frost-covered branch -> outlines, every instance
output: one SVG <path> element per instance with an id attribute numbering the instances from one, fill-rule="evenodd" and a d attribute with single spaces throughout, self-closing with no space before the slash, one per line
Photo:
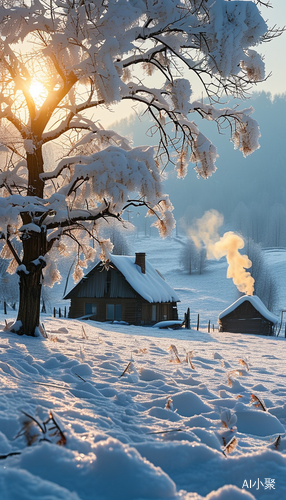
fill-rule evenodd
<path id="1" fill-rule="evenodd" d="M 154 216 L 161 235 L 170 234 L 174 226 L 173 207 L 162 187 L 162 173 L 167 163 L 174 165 L 180 178 L 186 175 L 189 164 L 193 164 L 197 173 L 206 179 L 216 171 L 217 149 L 200 130 L 194 119 L 198 115 L 215 123 L 219 128 L 228 126 L 235 147 L 246 155 L 258 148 L 259 128 L 252 116 L 252 109 L 220 108 L 219 101 L 222 96 L 244 97 L 251 86 L 266 78 L 263 58 L 256 48 L 283 32 L 277 28 L 269 30 L 257 7 L 269 3 L 258 0 L 233 1 L 209 0 L 128 0 L 96 2 L 89 0 L 32 0 L 27 3 L 12 0 L 0 4 L 0 116 L 2 127 L 1 143 L 7 148 L 2 154 L 4 160 L 0 175 L 0 230 L 5 237 L 13 264 L 21 262 L 19 315 L 20 333 L 34 334 L 39 322 L 40 298 L 43 267 L 46 281 L 52 283 L 60 279 L 52 252 L 66 251 L 63 241 L 67 238 L 78 246 L 78 259 L 75 274 L 78 279 L 88 259 L 94 258 L 96 250 L 91 247 L 90 241 L 99 243 L 103 257 L 113 246 L 101 235 L 101 226 L 109 219 L 122 220 L 124 210 L 132 204 L 146 208 L 148 216 Z M 99 123 L 97 112 L 102 105 L 107 112 L 123 101 L 132 102 L 149 113 L 151 134 L 158 139 L 156 147 L 136 147 L 114 130 L 105 129 Z M 191 85 L 194 78 L 200 83 L 204 98 L 202 103 L 194 99 Z M 9 247 L 10 236 L 21 242 L 22 249 L 17 258 Z M 28 302 L 35 304 L 27 314 Z M 60 149 L 61 160 L 54 160 Z M 51 150 L 54 142 L 57 149 Z"/>

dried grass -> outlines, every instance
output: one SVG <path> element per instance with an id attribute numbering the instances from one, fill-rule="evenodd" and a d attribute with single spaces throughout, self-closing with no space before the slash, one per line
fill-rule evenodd
<path id="1" fill-rule="evenodd" d="M 30 446 L 36 442 L 45 441 L 56 444 L 62 446 L 66 444 L 66 438 L 64 434 L 59 425 L 53 416 L 52 412 L 49 412 L 49 417 L 45 421 L 41 422 L 34 417 L 23 411 L 22 412 L 25 417 L 20 432 L 16 435 L 15 439 L 19 437 L 24 436 L 26 440 L 27 445 Z"/>
<path id="2" fill-rule="evenodd" d="M 58 342 L 58 339 L 56 335 L 50 335 L 49 338 L 50 341 L 54 342 Z"/>
<path id="3" fill-rule="evenodd" d="M 165 409 L 173 411 L 174 407 L 173 409 L 173 399 L 170 397 L 168 397 L 167 400 L 165 407 Z"/>
<path id="4" fill-rule="evenodd" d="M 256 395 L 252 394 L 251 393 L 250 399 L 251 397 L 251 401 L 250 401 L 252 405 L 263 410 L 263 411 L 267 411 L 267 409 L 263 400 L 262 399 L 257 397 Z"/>
<path id="5" fill-rule="evenodd" d="M 134 354 L 139 355 L 146 354 L 148 352 L 147 348 L 138 348 L 140 349 L 135 349 L 133 352 Z"/>
<path id="6" fill-rule="evenodd" d="M 155 434 L 153 435 L 159 434 L 163 434 L 177 432 L 182 432 L 185 430 L 181 428 L 176 428 L 174 429 L 170 429 L 166 430 L 158 431 L 149 432 L 148 435 L 150 435 Z"/>
<path id="7" fill-rule="evenodd" d="M 239 376 L 244 376 L 244 372 L 242 370 L 238 370 L 236 369 L 228 372 L 228 384 L 231 388 L 233 384 L 233 382 L 232 377 Z"/>
<path id="8" fill-rule="evenodd" d="M 273 444 L 275 449 L 278 451 L 279 447 L 281 443 L 281 435 L 278 435 L 278 436 L 275 440 Z"/>
<path id="9" fill-rule="evenodd" d="M 228 443 L 224 446 L 223 450 L 223 454 L 226 456 L 233 452 L 236 447 L 238 443 L 238 442 L 237 438 L 233 437 L 232 437 Z"/>
<path id="10" fill-rule="evenodd" d="M 178 354 L 178 351 L 175 345 L 173 344 L 172 343 L 168 349 L 173 357 L 169 360 L 170 362 L 181 363 L 181 361 Z"/>
<path id="11" fill-rule="evenodd" d="M 87 339 L 88 339 L 88 337 L 82 324 L 82 338 Z"/>
<path id="12" fill-rule="evenodd" d="M 123 377 L 125 374 L 130 372 L 131 371 L 132 361 L 130 361 L 122 373 L 119 378 Z"/>
<path id="13" fill-rule="evenodd" d="M 247 370 L 248 372 L 249 370 L 249 366 L 246 361 L 240 358 L 238 361 L 240 365 L 244 366 Z"/>

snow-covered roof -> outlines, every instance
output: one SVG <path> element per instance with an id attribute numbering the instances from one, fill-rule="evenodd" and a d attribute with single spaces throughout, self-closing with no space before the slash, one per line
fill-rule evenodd
<path id="1" fill-rule="evenodd" d="M 145 275 L 141 270 L 140 266 L 136 265 L 134 256 L 126 256 L 110 255 L 110 260 L 123 275 L 128 282 L 137 293 L 146 300 L 151 303 L 154 302 L 176 302 L 181 301 L 173 289 L 152 266 L 146 258 L 145 263 Z"/>
<path id="2" fill-rule="evenodd" d="M 145 259 L 145 273 L 141 272 L 141 267 L 135 263 L 135 256 L 121 256 L 109 254 L 109 262 L 121 273 L 132 288 L 136 292 L 143 298 L 150 303 L 179 302 L 179 298 L 173 289 L 165 280 L 161 274 Z M 78 296 L 73 294 L 83 282 L 95 273 L 93 272 L 102 261 L 97 260 L 93 267 L 83 279 L 71 290 L 63 297 L 66 299 L 72 298 L 72 296 Z"/>
<path id="3" fill-rule="evenodd" d="M 279 320 L 279 318 L 268 310 L 259 297 L 255 295 L 252 296 L 248 295 L 244 295 L 237 300 L 227 308 L 219 314 L 219 319 L 221 319 L 233 311 L 240 305 L 244 302 L 246 301 L 250 302 L 257 311 L 269 321 L 273 323 L 273 324 L 277 324 Z"/>

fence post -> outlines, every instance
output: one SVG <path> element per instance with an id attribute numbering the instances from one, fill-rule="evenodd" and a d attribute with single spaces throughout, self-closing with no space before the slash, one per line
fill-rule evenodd
<path id="1" fill-rule="evenodd" d="M 199 329 L 199 315 L 198 313 L 197 322 L 197 332 Z"/>
<path id="2" fill-rule="evenodd" d="M 54 306 L 53 311 L 53 316 L 56 317 L 56 309 Z"/>
<path id="3" fill-rule="evenodd" d="M 4 314 L 7 315 L 7 305 L 5 300 L 4 303 Z"/>
<path id="4" fill-rule="evenodd" d="M 190 329 L 190 308 L 188 307 L 185 319 L 186 321 L 186 329 Z"/>
<path id="5" fill-rule="evenodd" d="M 64 318 L 66 318 L 66 307 L 65 305 L 64 312 Z"/>
<path id="6" fill-rule="evenodd" d="M 214 331 L 214 325 L 213 323 L 212 327 L 213 333 Z"/>
<path id="7" fill-rule="evenodd" d="M 210 319 L 208 322 L 208 333 L 210 333 Z"/>
<path id="8" fill-rule="evenodd" d="M 63 317 L 62 316 L 61 312 L 61 308 L 59 308 L 59 318 Z"/>

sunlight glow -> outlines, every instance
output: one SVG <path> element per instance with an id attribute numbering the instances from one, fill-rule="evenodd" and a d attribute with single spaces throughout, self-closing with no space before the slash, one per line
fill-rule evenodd
<path id="1" fill-rule="evenodd" d="M 47 91 L 44 86 L 40 81 L 34 80 L 33 80 L 29 88 L 30 92 L 31 95 L 35 103 L 35 104 L 40 105 L 42 104 L 47 96 Z"/>

